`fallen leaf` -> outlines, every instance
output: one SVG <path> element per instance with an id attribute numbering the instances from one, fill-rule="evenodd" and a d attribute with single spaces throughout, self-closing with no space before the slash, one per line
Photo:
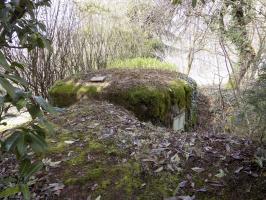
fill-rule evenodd
<path id="1" fill-rule="evenodd" d="M 171 170 L 173 173 L 175 170 L 172 166 L 171 164 L 167 164 L 167 169 Z"/>
<path id="2" fill-rule="evenodd" d="M 163 167 L 160 167 L 153 172 L 158 173 L 162 171 L 163 171 Z"/>
<path id="3" fill-rule="evenodd" d="M 211 180 L 206 180 L 205 182 L 209 185 L 216 187 L 222 187 L 225 185 L 219 181 Z"/>
<path id="4" fill-rule="evenodd" d="M 146 183 L 143 183 L 141 186 L 141 188 L 145 187 L 146 185 Z"/>
<path id="5" fill-rule="evenodd" d="M 101 195 L 100 195 L 94 200 L 100 200 L 101 199 Z"/>
<path id="6" fill-rule="evenodd" d="M 88 154 L 87 156 L 87 160 L 90 161 L 94 159 L 94 157 L 92 155 Z"/>
<path id="7" fill-rule="evenodd" d="M 92 191 L 96 190 L 98 186 L 98 184 L 96 182 L 91 188 Z"/>
<path id="8" fill-rule="evenodd" d="M 177 153 L 175 155 L 171 157 L 171 162 L 174 163 L 179 163 L 180 162 L 180 158 Z"/>
<path id="9" fill-rule="evenodd" d="M 195 195 L 191 196 L 178 196 L 178 199 L 183 200 L 194 200 L 195 199 Z"/>
<path id="10" fill-rule="evenodd" d="M 224 177 L 226 175 L 224 171 L 221 169 L 219 169 L 219 173 L 215 175 L 215 177 L 220 178 Z"/>
<path id="11" fill-rule="evenodd" d="M 225 145 L 226 149 L 226 152 L 229 153 L 230 153 L 231 148 L 230 148 L 229 144 L 227 144 Z"/>
<path id="12" fill-rule="evenodd" d="M 204 169 L 199 167 L 195 167 L 190 169 L 192 169 L 192 170 L 198 173 L 200 173 L 206 170 Z"/>
<path id="13" fill-rule="evenodd" d="M 64 143 L 68 144 L 72 144 L 76 142 L 75 141 L 67 140 L 68 141 L 64 141 Z"/>
<path id="14" fill-rule="evenodd" d="M 235 152 L 232 154 L 231 155 L 234 159 L 239 160 L 241 159 L 240 152 L 238 151 L 236 152 Z"/>
<path id="15" fill-rule="evenodd" d="M 242 166 L 240 167 L 239 167 L 233 172 L 237 174 L 245 167 Z"/>
<path id="16" fill-rule="evenodd" d="M 60 195 L 62 189 L 65 187 L 64 184 L 60 183 L 52 183 L 46 188 L 44 188 L 44 190 L 48 190 L 48 191 L 52 192 L 57 195 Z"/>
<path id="17" fill-rule="evenodd" d="M 263 161 L 266 160 L 266 158 L 261 157 L 257 156 L 255 156 L 255 161 L 261 169 L 262 167 L 263 169 Z"/>
<path id="18" fill-rule="evenodd" d="M 185 180 L 185 181 L 180 182 L 178 186 L 179 188 L 183 188 L 187 185 L 188 181 Z"/>
<path id="19" fill-rule="evenodd" d="M 75 152 L 73 151 L 69 151 L 67 155 L 69 157 Z"/>
<path id="20" fill-rule="evenodd" d="M 43 164 L 47 166 L 53 167 L 55 167 L 53 168 L 58 167 L 58 165 L 63 161 L 60 161 L 52 162 L 50 158 L 49 159 L 47 158 L 43 159 L 42 160 Z"/>
<path id="21" fill-rule="evenodd" d="M 212 150 L 212 147 L 208 146 L 204 147 L 204 148 L 207 152 Z"/>
<path id="22" fill-rule="evenodd" d="M 195 191 L 199 192 L 207 192 L 207 189 L 205 188 L 201 188 Z"/>

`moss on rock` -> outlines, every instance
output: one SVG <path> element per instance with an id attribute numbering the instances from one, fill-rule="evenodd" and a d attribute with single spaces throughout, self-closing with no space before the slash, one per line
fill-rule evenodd
<path id="1" fill-rule="evenodd" d="M 59 81 L 54 84 L 49 90 L 49 99 L 52 104 L 56 106 L 62 107 L 66 107 L 75 103 L 83 96 L 86 96 L 91 97 L 97 94 L 101 89 L 101 87 L 94 85 L 82 85 L 81 83 L 77 83 L 73 80 L 69 80 L 67 81 Z"/>
<path id="2" fill-rule="evenodd" d="M 170 127 L 175 113 L 173 112 L 180 112 L 181 110 L 185 111 L 190 109 L 191 100 L 191 90 L 189 86 L 185 82 L 180 80 L 172 81 L 167 84 L 168 85 L 158 86 L 142 85 L 133 87 L 127 90 L 112 90 L 112 92 L 108 92 L 105 98 L 110 100 L 110 101 L 123 106 L 128 109 L 134 112 L 137 117 L 141 120 L 146 121 L 151 121 L 156 124 L 161 124 Z M 173 111 L 173 107 L 178 108 L 178 110 Z"/>
<path id="3" fill-rule="evenodd" d="M 117 80 L 113 81 L 113 79 L 107 80 L 107 84 L 103 83 L 93 83 L 89 81 L 77 82 L 76 80 L 58 81 L 49 91 L 50 100 L 53 105 L 61 107 L 68 106 L 78 101 L 81 97 L 85 96 L 91 98 L 103 99 L 122 106 L 133 112 L 140 120 L 153 122 L 154 124 L 167 126 L 168 127 L 172 127 L 173 118 L 177 115 L 182 112 L 190 113 L 192 93 L 192 88 L 186 81 L 176 78 L 171 77 L 171 78 L 160 81 L 152 80 L 153 82 L 138 80 L 138 83 L 134 83 L 130 81 L 126 85 L 127 77 L 121 77 L 121 83 Z M 191 126 L 190 119 L 190 114 L 187 115 L 187 127 Z M 150 72 L 143 71 L 143 73 L 149 74 Z M 125 81 L 126 86 L 122 84 L 123 81 Z M 133 79 L 137 78 L 132 75 Z"/>
<path id="4" fill-rule="evenodd" d="M 76 94 L 80 86 L 75 85 L 73 82 L 74 81 L 66 81 L 68 82 L 61 81 L 57 81 L 54 86 L 52 86 L 49 90 L 49 96 L 53 98 L 50 98 L 51 103 L 54 105 L 62 107 L 70 105 L 76 102 L 77 101 L 76 96 Z"/>

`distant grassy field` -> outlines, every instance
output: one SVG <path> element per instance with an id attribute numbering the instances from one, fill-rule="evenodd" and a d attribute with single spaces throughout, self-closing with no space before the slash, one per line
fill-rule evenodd
<path id="1" fill-rule="evenodd" d="M 177 71 L 177 69 L 175 65 L 162 61 L 159 60 L 155 58 L 143 58 L 139 57 L 137 58 L 128 59 L 120 60 L 115 60 L 108 63 L 107 68 L 135 68 L 154 69 L 162 69 L 166 70 Z"/>

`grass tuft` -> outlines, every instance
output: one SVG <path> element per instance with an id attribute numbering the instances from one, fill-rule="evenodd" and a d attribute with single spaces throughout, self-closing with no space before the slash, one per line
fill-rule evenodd
<path id="1" fill-rule="evenodd" d="M 177 70 L 176 66 L 167 62 L 161 61 L 155 58 L 148 58 L 136 57 L 138 58 L 126 59 L 122 60 L 118 59 L 119 60 L 114 60 L 108 63 L 107 68 L 135 68 L 152 69 L 159 69 L 166 70 L 177 71 Z"/>

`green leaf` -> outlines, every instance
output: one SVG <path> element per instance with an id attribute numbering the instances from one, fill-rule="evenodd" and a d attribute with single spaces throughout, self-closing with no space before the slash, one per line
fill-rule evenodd
<path id="1" fill-rule="evenodd" d="M 0 51 L 0 65 L 5 68 L 5 70 L 9 71 L 10 73 L 11 69 L 7 61 L 6 60 L 6 59 L 3 53 Z"/>
<path id="2" fill-rule="evenodd" d="M 47 130 L 46 129 L 42 127 L 38 124 L 39 125 L 32 125 L 33 130 L 37 133 L 42 137 L 45 138 L 45 136 L 47 132 Z"/>
<path id="3" fill-rule="evenodd" d="M 15 87 L 11 84 L 10 83 L 9 81 L 2 77 L 0 77 L 0 85 L 6 90 L 7 94 L 9 94 L 12 99 L 15 99 L 16 97 L 16 91 Z"/>
<path id="4" fill-rule="evenodd" d="M 215 177 L 220 178 L 224 177 L 226 175 L 224 171 L 221 169 L 219 169 L 219 173 L 215 175 Z"/>
<path id="5" fill-rule="evenodd" d="M 43 112 L 41 110 L 39 106 L 32 104 L 27 104 L 26 106 L 32 118 L 33 119 L 37 119 L 35 118 L 41 117 L 43 116 Z"/>
<path id="6" fill-rule="evenodd" d="M 38 22 L 38 26 L 42 31 L 46 31 L 46 25 L 43 23 L 42 22 Z"/>
<path id="7" fill-rule="evenodd" d="M 172 4 L 181 4 L 182 2 L 182 0 L 172 0 Z"/>
<path id="8" fill-rule="evenodd" d="M 19 166 L 19 171 L 21 176 L 24 177 L 25 177 L 25 174 L 29 168 L 30 168 L 31 164 L 30 160 L 27 158 L 23 160 L 22 160 Z"/>
<path id="9" fill-rule="evenodd" d="M 30 193 L 28 185 L 24 184 L 20 184 L 20 186 L 19 187 L 21 192 L 22 192 L 24 199 L 25 200 L 30 200 Z"/>
<path id="10" fill-rule="evenodd" d="M 16 186 L 7 188 L 0 192 L 0 198 L 3 198 L 11 196 L 16 194 L 16 193 L 20 192 L 20 189 L 18 185 Z"/>
<path id="11" fill-rule="evenodd" d="M 29 133 L 28 135 L 30 139 L 30 145 L 34 152 L 39 153 L 40 153 L 44 152 L 47 148 L 47 144 L 44 137 L 41 136 L 34 133 Z"/>
<path id="12" fill-rule="evenodd" d="M 4 147 L 6 151 L 8 151 L 13 150 L 19 140 L 21 136 L 21 133 L 19 132 L 13 132 L 15 133 L 11 133 L 13 134 L 7 138 L 4 142 Z"/>
<path id="13" fill-rule="evenodd" d="M 255 161 L 261 169 L 262 167 L 263 169 L 263 161 L 266 160 L 260 157 L 256 156 L 255 157 Z"/>
<path id="14" fill-rule="evenodd" d="M 192 0 L 192 7 L 195 8 L 197 4 L 197 0 Z"/>
<path id="15" fill-rule="evenodd" d="M 38 37 L 37 40 L 38 47 L 43 48 L 45 47 L 45 45 L 44 41 L 42 37 Z"/>
<path id="16" fill-rule="evenodd" d="M 40 120 L 40 124 L 45 127 L 48 133 L 53 134 L 55 133 L 53 126 L 47 119 L 43 118 L 41 119 Z"/>
<path id="17" fill-rule="evenodd" d="M 27 102 L 26 99 L 22 98 L 16 102 L 15 105 L 18 110 L 19 111 L 26 106 Z"/>
<path id="18" fill-rule="evenodd" d="M 46 47 L 49 51 L 53 51 L 53 48 L 51 44 L 53 43 L 49 40 L 45 38 L 43 38 L 43 42 L 45 46 L 45 49 Z"/>
<path id="19" fill-rule="evenodd" d="M 24 174 L 24 180 L 27 181 L 28 181 L 31 176 L 42 169 L 43 165 L 43 163 L 41 162 L 36 162 L 38 163 L 31 164 L 27 169 Z"/>
<path id="20" fill-rule="evenodd" d="M 27 147 L 27 144 L 25 142 L 25 134 L 21 133 L 21 137 L 19 139 L 17 143 L 17 149 L 20 156 L 21 157 L 25 156 Z"/>
<path id="21" fill-rule="evenodd" d="M 24 69 L 25 68 L 24 64 L 20 63 L 14 61 L 14 62 L 11 63 L 12 68 L 13 67 L 17 67 L 21 69 Z"/>
<path id="22" fill-rule="evenodd" d="M 56 112 L 54 108 L 48 103 L 47 102 L 43 97 L 39 96 L 35 96 L 34 98 L 37 103 L 46 111 L 50 113 L 54 113 Z"/>
<path id="23" fill-rule="evenodd" d="M 2 107 L 4 105 L 5 101 L 5 96 L 0 96 L 0 107 Z"/>
<path id="24" fill-rule="evenodd" d="M 14 75 L 2 74 L 2 76 L 12 81 L 17 84 L 19 84 L 25 87 L 28 87 L 28 84 L 26 80 L 18 76 Z"/>

